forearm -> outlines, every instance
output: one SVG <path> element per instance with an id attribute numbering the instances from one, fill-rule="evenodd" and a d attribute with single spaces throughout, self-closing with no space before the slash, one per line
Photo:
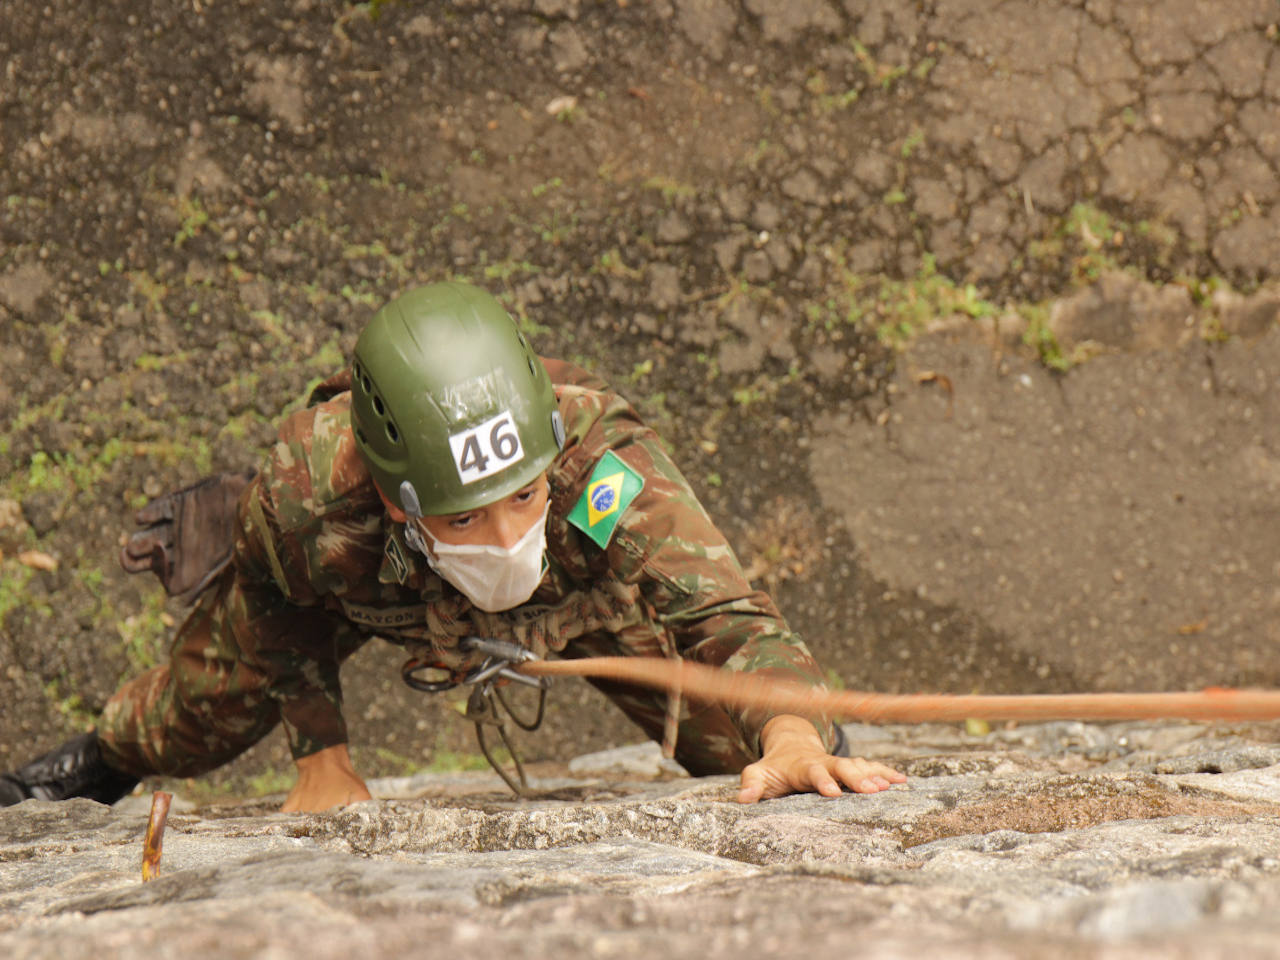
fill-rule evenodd
<path id="1" fill-rule="evenodd" d="M 303 757 L 347 741 L 347 727 L 343 717 L 339 669 L 342 658 L 360 643 L 348 626 L 321 609 L 295 606 L 269 585 L 239 575 L 235 587 L 238 608 L 237 641 L 245 660 L 269 679 L 267 694 L 276 702 L 293 757 Z"/>
<path id="2" fill-rule="evenodd" d="M 660 620 L 675 638 L 677 649 L 683 657 L 727 671 L 745 673 L 786 683 L 813 686 L 823 686 L 824 673 L 801 638 L 790 629 L 766 593 L 752 589 L 736 571 L 736 563 L 721 562 L 717 580 L 706 579 L 699 594 L 682 594 L 671 583 L 653 583 L 647 597 L 660 612 Z M 758 708 L 726 709 L 752 751 L 759 754 L 761 730 L 777 711 Z M 825 739 L 831 736 L 829 721 L 819 716 L 814 725 Z"/>
<path id="3" fill-rule="evenodd" d="M 753 637 L 726 663 L 724 668 L 783 683 L 825 688 L 823 672 L 803 641 L 794 632 Z M 799 723 L 806 733 L 817 737 L 827 753 L 834 747 L 834 730 L 830 716 L 818 715 L 808 719 L 780 713 L 775 709 L 755 708 L 738 710 L 731 714 L 750 744 L 757 744 L 761 754 L 767 747 L 764 738 L 765 730 L 776 721 L 787 720 L 779 728 L 791 730 Z"/>
<path id="4" fill-rule="evenodd" d="M 327 691 L 315 690 L 300 696 L 280 700 L 280 712 L 282 724 L 293 758 L 297 761 L 319 752 L 348 742 L 348 732 L 339 697 Z"/>
<path id="5" fill-rule="evenodd" d="M 726 615 L 704 623 L 701 628 L 715 631 L 707 640 L 690 649 L 687 656 L 727 671 L 744 673 L 785 684 L 823 687 L 823 672 L 801 639 L 787 629 L 785 622 L 771 617 Z M 772 709 L 758 708 L 727 708 L 727 712 L 749 747 L 759 756 L 767 749 L 763 736 L 766 729 L 773 721 L 787 716 Z M 817 716 L 811 721 L 792 715 L 783 728 L 798 722 L 829 751 L 834 745 L 834 731 L 829 717 Z"/>
<path id="6" fill-rule="evenodd" d="M 803 717 L 790 714 L 777 714 L 767 721 L 761 729 L 760 742 L 762 753 L 790 743 L 801 744 L 818 747 L 827 752 L 828 745 L 813 722 Z"/>

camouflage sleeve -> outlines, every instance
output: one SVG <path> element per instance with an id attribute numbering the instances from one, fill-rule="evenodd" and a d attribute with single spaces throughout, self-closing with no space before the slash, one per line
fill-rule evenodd
<path id="1" fill-rule="evenodd" d="M 296 462 L 284 437 L 262 471 L 241 497 L 239 508 L 240 531 L 233 560 L 237 577 L 232 595 L 234 628 L 244 658 L 270 678 L 269 695 L 279 703 L 282 721 L 294 758 L 304 757 L 325 748 L 347 742 L 347 730 L 341 709 L 340 664 L 344 656 L 363 641 L 342 617 L 323 608 L 310 571 L 305 542 L 308 534 L 282 519 L 281 499 L 291 497 L 291 483 L 302 482 L 291 467 Z"/>
<path id="2" fill-rule="evenodd" d="M 644 479 L 644 486 L 622 515 L 606 550 L 611 571 L 627 582 L 638 585 L 660 621 L 675 638 L 681 656 L 729 670 L 746 671 L 822 687 L 823 673 L 800 637 L 790 629 L 767 593 L 751 588 L 734 553 L 655 434 L 625 401 L 615 395 L 583 433 L 582 451 L 592 451 L 583 476 L 608 448 Z M 757 709 L 729 711 L 748 745 L 759 755 L 761 729 L 776 714 Z M 828 717 L 814 717 L 814 723 L 827 748 L 831 750 L 833 731 Z"/>

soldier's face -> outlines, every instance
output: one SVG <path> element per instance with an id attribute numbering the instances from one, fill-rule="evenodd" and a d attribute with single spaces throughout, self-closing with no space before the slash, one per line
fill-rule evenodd
<path id="1" fill-rule="evenodd" d="M 423 517 L 417 522 L 437 541 L 453 544 L 497 546 L 509 550 L 541 519 L 549 497 L 549 485 L 544 473 L 532 483 L 502 500 L 464 513 Z"/>

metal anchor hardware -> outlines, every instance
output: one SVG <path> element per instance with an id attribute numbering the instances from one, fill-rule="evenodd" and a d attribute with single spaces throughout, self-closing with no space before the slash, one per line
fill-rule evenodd
<path id="1" fill-rule="evenodd" d="M 485 658 L 479 665 L 462 674 L 452 674 L 442 679 L 428 679 L 423 673 L 430 670 L 441 671 L 447 668 L 415 658 L 406 662 L 402 669 L 402 680 L 413 689 L 430 693 L 437 693 L 463 686 L 472 686 L 464 715 L 475 724 L 477 740 L 482 753 L 490 765 L 517 796 L 525 796 L 529 789 L 522 762 L 508 734 L 502 713 L 521 729 L 531 731 L 538 729 L 543 721 L 547 691 L 551 678 L 536 678 L 514 671 L 512 665 L 541 659 L 531 651 L 512 642 L 476 636 L 466 636 L 459 641 L 459 649 L 466 654 L 479 653 Z M 508 702 L 499 684 L 500 680 L 509 680 L 537 688 L 539 696 L 536 712 L 531 721 L 520 717 Z M 514 777 L 504 769 L 491 751 L 485 735 L 485 727 L 495 727 L 503 745 L 511 756 L 515 769 Z"/>

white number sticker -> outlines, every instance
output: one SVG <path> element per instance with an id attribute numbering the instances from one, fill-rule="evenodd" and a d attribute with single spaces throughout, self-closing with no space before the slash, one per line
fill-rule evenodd
<path id="1" fill-rule="evenodd" d="M 480 480 L 520 462 L 523 458 L 523 449 L 512 417 L 507 410 L 491 419 L 457 434 L 451 435 L 449 439 L 455 466 L 463 485 Z"/>

